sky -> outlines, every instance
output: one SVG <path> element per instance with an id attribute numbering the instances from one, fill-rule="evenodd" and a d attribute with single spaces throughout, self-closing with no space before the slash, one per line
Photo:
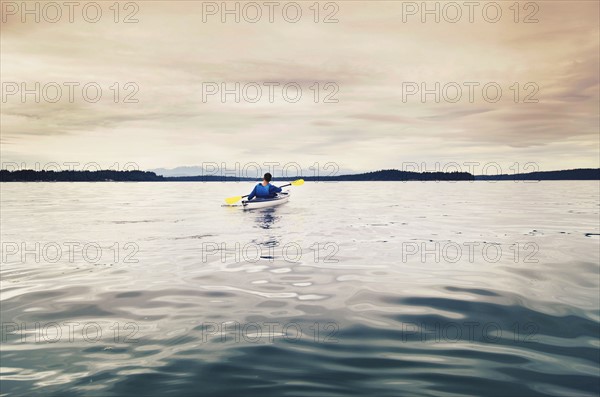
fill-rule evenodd
<path id="1" fill-rule="evenodd" d="M 394 168 L 401 169 L 433 170 L 453 164 L 479 171 L 488 163 L 500 164 L 505 174 L 516 164 L 522 170 L 549 170 L 600 166 L 599 87 L 599 1 L 553 1 L 519 2 L 516 8 L 513 1 L 479 2 L 471 9 L 462 2 L 427 2 L 428 14 L 420 2 L 376 1 L 295 2 L 253 3 L 229 1 L 227 14 L 222 2 L 180 1 L 144 1 L 132 2 L 96 1 L 97 7 L 81 1 L 74 9 L 40 2 L 26 11 L 20 2 L 3 2 L 0 38 L 0 72 L 2 83 L 0 119 L 2 169 L 13 163 L 33 169 L 36 164 L 97 164 L 104 168 L 121 168 L 127 163 L 145 169 L 216 164 L 229 169 L 264 163 L 297 164 L 307 173 L 310 167 L 328 167 L 338 173 Z"/>

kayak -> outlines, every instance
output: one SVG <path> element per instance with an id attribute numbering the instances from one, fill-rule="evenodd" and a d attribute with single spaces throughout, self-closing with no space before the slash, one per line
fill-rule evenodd
<path id="1" fill-rule="evenodd" d="M 289 192 L 278 193 L 274 198 L 255 198 L 249 201 L 245 200 L 241 202 L 245 210 L 264 208 L 276 206 L 286 203 L 289 199 L 290 195 Z"/>

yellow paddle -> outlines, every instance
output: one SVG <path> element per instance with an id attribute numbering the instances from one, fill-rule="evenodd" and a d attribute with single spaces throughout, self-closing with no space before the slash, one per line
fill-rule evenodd
<path id="1" fill-rule="evenodd" d="M 243 196 L 237 196 L 226 198 L 225 200 L 227 204 L 233 204 L 244 198 L 248 196 L 249 195 L 245 195 Z M 304 180 L 302 179 L 299 179 L 279 187 L 281 188 L 286 187 L 291 185 L 296 186 L 300 186 L 304 184 Z"/>

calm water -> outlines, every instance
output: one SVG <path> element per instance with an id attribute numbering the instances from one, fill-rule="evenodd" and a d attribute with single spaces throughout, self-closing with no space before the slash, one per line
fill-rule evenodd
<path id="1" fill-rule="evenodd" d="M 536 395 L 595 396 L 600 392 L 599 357 L 599 182 L 477 183 L 309 183 L 293 189 L 291 202 L 279 208 L 251 211 L 220 207 L 223 198 L 249 191 L 252 184 L 188 183 L 24 183 L 1 185 L 1 229 L 2 395 L 90 395 L 333 396 L 352 395 L 389 396 Z"/>

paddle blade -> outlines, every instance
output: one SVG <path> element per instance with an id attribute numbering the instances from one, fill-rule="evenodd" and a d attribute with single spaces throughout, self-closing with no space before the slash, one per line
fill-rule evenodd
<path id="1" fill-rule="evenodd" d="M 300 179 L 293 181 L 290 183 L 294 186 L 300 186 L 304 184 L 304 180 L 303 179 Z"/>
<path id="2" fill-rule="evenodd" d="M 225 199 L 226 203 L 229 204 L 233 204 L 237 202 L 242 199 L 242 196 L 236 196 L 234 197 L 230 197 Z"/>

